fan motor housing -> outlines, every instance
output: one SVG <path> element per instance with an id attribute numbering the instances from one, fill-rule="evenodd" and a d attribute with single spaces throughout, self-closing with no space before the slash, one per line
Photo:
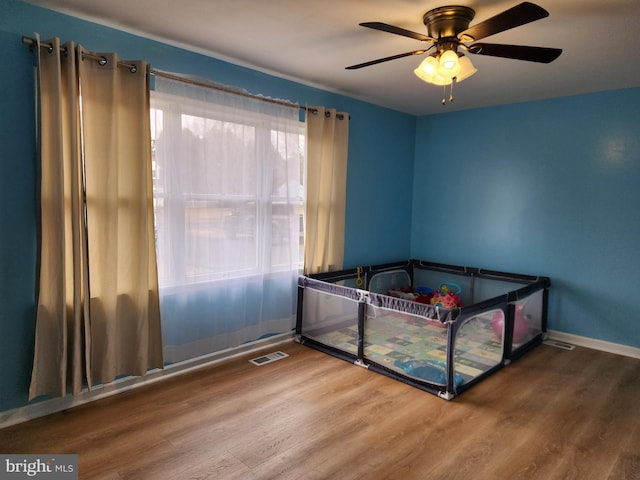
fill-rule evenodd
<path id="1" fill-rule="evenodd" d="M 458 34 L 468 29 L 470 23 L 473 19 L 475 15 L 475 11 L 471 8 L 463 6 L 445 6 L 430 10 L 423 15 L 423 22 L 427 29 L 429 36 L 435 40 L 452 38 L 457 38 Z"/>

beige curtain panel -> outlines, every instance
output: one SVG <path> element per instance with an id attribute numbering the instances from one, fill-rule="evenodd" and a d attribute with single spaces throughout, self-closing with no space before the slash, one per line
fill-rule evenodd
<path id="1" fill-rule="evenodd" d="M 307 174 L 305 224 L 305 253 L 304 274 L 310 274 L 343 269 L 344 251 L 347 160 L 349 125 L 349 115 L 320 107 L 308 108 L 307 123 Z"/>
<path id="2" fill-rule="evenodd" d="M 97 62 L 95 56 L 69 42 L 61 55 L 58 39 L 46 41 L 55 48 L 42 48 L 36 35 L 38 59 L 38 97 L 39 117 L 38 138 L 41 174 L 41 232 L 35 354 L 29 399 L 42 395 L 59 396 L 79 393 L 84 386 L 107 383 L 122 375 L 144 375 L 149 369 L 163 366 L 153 222 L 148 76 L 145 61 L 126 62 L 126 67 L 120 66 L 116 54 L 98 54 L 107 62 Z"/>

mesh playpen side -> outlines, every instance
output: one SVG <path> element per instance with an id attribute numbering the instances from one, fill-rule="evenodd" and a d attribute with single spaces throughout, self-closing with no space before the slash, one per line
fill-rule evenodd
<path id="1" fill-rule="evenodd" d="M 300 277 L 296 337 L 299 342 L 447 399 L 451 399 L 541 342 L 546 331 L 548 289 L 551 283 L 547 277 L 537 277 L 411 260 L 402 262 Z M 458 304 L 452 307 L 431 301 L 434 292 L 443 286 L 455 291 Z"/>

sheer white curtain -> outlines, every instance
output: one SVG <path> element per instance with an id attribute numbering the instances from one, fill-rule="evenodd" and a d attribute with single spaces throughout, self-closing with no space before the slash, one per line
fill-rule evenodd
<path id="1" fill-rule="evenodd" d="M 76 394 L 86 385 L 111 382 L 119 375 L 144 375 L 150 368 L 163 366 L 160 329 L 153 224 L 147 72 L 145 62 L 129 62 L 135 69 L 120 67 L 116 54 L 99 54 L 106 61 L 98 63 L 94 56 L 69 43 L 62 55 L 58 38 L 48 42 L 53 48 L 43 48 L 36 35 L 38 62 L 38 116 L 40 183 L 39 281 L 34 362 L 29 397 L 33 398 L 40 395 L 63 396 L 69 391 Z"/>
<path id="2" fill-rule="evenodd" d="M 154 141 L 155 208 L 164 351 L 166 361 L 179 361 L 234 347 L 267 336 L 291 331 L 295 324 L 296 285 L 301 263 L 301 234 L 305 144 L 304 123 L 300 121 L 298 109 L 156 75 L 152 102 L 152 134 Z"/>
<path id="3" fill-rule="evenodd" d="M 344 253 L 347 160 L 348 154 L 349 114 L 321 107 L 311 107 L 307 119 L 307 139 L 308 145 L 307 164 L 306 230 L 305 235 L 306 239 L 304 273 L 309 274 L 339 270 L 343 267 Z"/>

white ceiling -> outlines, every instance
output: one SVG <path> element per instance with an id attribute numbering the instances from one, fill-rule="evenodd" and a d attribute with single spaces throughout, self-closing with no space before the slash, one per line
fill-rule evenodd
<path id="1" fill-rule="evenodd" d="M 198 52 L 312 86 L 339 93 L 404 112 L 421 115 L 614 89 L 640 86 L 640 55 L 635 42 L 640 24 L 640 0 L 533 0 L 551 13 L 549 17 L 481 40 L 488 42 L 562 48 L 563 54 L 551 64 L 543 64 L 476 55 L 468 55 L 479 72 L 454 87 L 454 103 L 442 105 L 443 88 L 423 83 L 412 72 L 424 57 L 412 56 L 356 70 L 345 70 L 346 66 L 396 54 L 424 48 L 425 44 L 413 39 L 361 27 L 360 22 L 378 21 L 426 34 L 422 16 L 428 10 L 453 3 L 472 7 L 476 12 L 473 25 L 516 5 L 520 0 L 370 0 L 27 0 L 31 3 Z"/>

